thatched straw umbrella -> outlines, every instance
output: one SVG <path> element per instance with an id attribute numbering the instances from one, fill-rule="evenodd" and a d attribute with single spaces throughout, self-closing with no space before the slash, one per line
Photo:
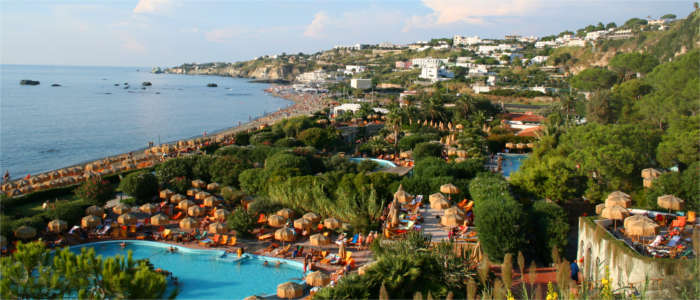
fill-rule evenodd
<path id="1" fill-rule="evenodd" d="M 684 200 L 677 197 L 673 195 L 662 195 L 664 196 L 659 196 L 657 199 L 657 203 L 660 207 L 665 208 L 669 210 L 679 210 L 681 209 L 684 202 Z"/>
<path id="2" fill-rule="evenodd" d="M 183 195 L 179 194 L 175 194 L 170 197 L 170 202 L 173 203 L 177 204 L 181 202 L 182 201 L 188 199 Z"/>
<path id="3" fill-rule="evenodd" d="M 117 222 L 120 224 L 126 225 L 135 224 L 137 220 L 137 219 L 134 214 L 128 213 L 126 213 L 121 215 L 117 218 Z"/>
<path id="4" fill-rule="evenodd" d="M 277 290 L 277 297 L 282 298 L 292 299 L 299 298 L 303 295 L 303 290 L 304 292 L 303 286 L 294 282 L 288 282 L 278 285 Z"/>
<path id="5" fill-rule="evenodd" d="M 201 191 L 195 194 L 195 199 L 198 200 L 203 200 L 211 195 L 210 193 L 203 191 Z"/>
<path id="6" fill-rule="evenodd" d="M 465 215 L 465 213 L 461 208 L 454 206 L 445 210 L 444 214 L 447 215 L 459 215 L 462 217 L 466 216 Z"/>
<path id="7" fill-rule="evenodd" d="M 201 189 L 197 188 L 191 188 L 187 190 L 186 195 L 189 197 L 194 197 L 197 193 L 201 192 Z"/>
<path id="8" fill-rule="evenodd" d="M 192 207 L 196 205 L 193 201 L 189 200 L 183 200 L 178 203 L 178 208 L 181 210 L 185 211 Z"/>
<path id="9" fill-rule="evenodd" d="M 198 222 L 196 219 L 189 217 L 187 217 L 185 218 L 179 222 L 179 227 L 184 230 L 190 230 L 197 227 L 198 226 Z"/>
<path id="10" fill-rule="evenodd" d="M 226 219 L 230 213 L 228 210 L 221 208 L 217 209 L 216 209 L 214 213 L 214 217 L 218 220 L 222 221 Z"/>
<path id="11" fill-rule="evenodd" d="M 321 218 L 318 214 L 311 212 L 310 212 L 303 215 L 303 218 L 307 220 L 311 223 L 314 224 L 318 224 L 316 223 L 320 222 Z"/>
<path id="12" fill-rule="evenodd" d="M 210 195 L 203 200 L 203 205 L 209 207 L 214 207 L 218 203 L 218 199 L 215 196 L 211 195 Z"/>
<path id="13" fill-rule="evenodd" d="M 413 196 L 406 192 L 401 184 L 397 190 L 394 195 L 394 199 L 396 199 L 400 202 L 403 203 L 407 203 L 412 200 Z"/>
<path id="14" fill-rule="evenodd" d="M 436 193 L 429 195 L 429 202 L 432 203 L 435 201 L 441 200 L 445 201 L 447 200 L 443 194 L 439 193 Z"/>
<path id="15" fill-rule="evenodd" d="M 150 218 L 150 222 L 152 225 L 156 225 L 160 226 L 161 225 L 165 225 L 169 224 L 169 218 L 165 215 L 160 213 L 156 215 L 155 215 Z"/>
<path id="16" fill-rule="evenodd" d="M 287 218 L 284 217 L 279 215 L 272 215 L 267 218 L 267 220 L 268 224 L 272 227 L 281 227 L 285 225 L 287 221 Z"/>
<path id="17" fill-rule="evenodd" d="M 403 159 L 410 159 L 412 156 L 412 151 L 408 150 L 410 151 L 404 151 L 400 152 L 400 153 L 399 157 Z"/>
<path id="18" fill-rule="evenodd" d="M 318 234 L 311 235 L 309 239 L 311 245 L 314 246 L 319 246 L 326 245 L 330 243 L 330 239 L 322 234 L 318 233 Z"/>
<path id="19" fill-rule="evenodd" d="M 161 190 L 159 194 L 160 198 L 165 200 L 169 200 L 171 196 L 172 196 L 175 194 L 172 190 L 168 189 L 163 189 L 165 190 Z"/>
<path id="20" fill-rule="evenodd" d="M 596 214 L 600 215 L 601 214 L 603 209 L 605 208 L 605 204 L 604 203 L 600 203 L 595 206 L 595 210 Z"/>
<path id="21" fill-rule="evenodd" d="M 445 209 L 450 207 L 450 203 L 445 200 L 441 199 L 438 199 L 430 203 L 430 207 L 433 209 Z"/>
<path id="22" fill-rule="evenodd" d="M 287 242 L 291 242 L 295 240 L 296 236 L 295 237 L 295 232 L 293 229 L 286 227 L 279 229 L 275 231 L 274 236 L 275 239 L 281 241 Z"/>
<path id="23" fill-rule="evenodd" d="M 99 217 L 103 216 L 104 212 L 104 209 L 98 206 L 94 205 L 92 205 L 86 209 L 86 215 L 91 215 Z"/>
<path id="24" fill-rule="evenodd" d="M 601 215 L 603 218 L 607 218 L 608 219 L 613 220 L 614 226 L 615 231 L 616 229 L 616 221 L 618 220 L 622 220 L 629 216 L 629 213 L 627 209 L 623 207 L 618 205 L 613 206 L 609 206 L 605 205 L 607 206 L 602 210 Z"/>
<path id="25" fill-rule="evenodd" d="M 616 191 L 609 194 L 605 201 L 605 205 L 608 206 L 614 206 L 616 205 L 621 206 L 627 208 L 631 203 L 631 199 L 629 195 L 620 191 Z"/>
<path id="26" fill-rule="evenodd" d="M 441 224 L 445 226 L 457 226 L 462 225 L 464 221 L 464 217 L 462 215 L 456 214 L 452 214 L 450 215 L 446 215 L 442 216 L 441 220 Z"/>
<path id="27" fill-rule="evenodd" d="M 224 233 L 228 230 L 226 228 L 223 224 L 219 222 L 215 222 L 215 223 L 210 224 L 208 228 L 208 231 L 212 233 L 220 233 L 218 234 Z"/>
<path id="28" fill-rule="evenodd" d="M 294 228 L 301 230 L 306 230 L 310 229 L 312 225 L 311 222 L 306 219 L 302 218 L 301 218 L 294 220 Z"/>
<path id="29" fill-rule="evenodd" d="M 64 221 L 59 219 L 55 219 L 55 220 L 50 221 L 47 226 L 49 231 L 55 233 L 59 233 L 66 230 L 68 226 L 67 222 Z"/>
<path id="30" fill-rule="evenodd" d="M 276 212 L 276 214 L 284 217 L 288 219 L 292 219 L 294 216 L 294 211 L 290 210 L 292 209 L 285 208 L 280 210 Z"/>
<path id="31" fill-rule="evenodd" d="M 203 215 L 204 211 L 205 210 L 196 205 L 189 207 L 187 210 L 188 215 L 192 217 L 198 217 L 202 215 Z"/>
<path id="32" fill-rule="evenodd" d="M 152 214 L 158 211 L 158 206 L 155 205 L 151 203 L 147 203 L 141 206 L 140 206 L 139 210 L 143 212 L 148 214 Z"/>
<path id="33" fill-rule="evenodd" d="M 101 224 L 101 218 L 97 216 L 92 215 L 88 215 L 88 216 L 82 218 L 81 221 L 81 227 L 85 229 L 90 229 L 95 227 Z"/>
<path id="34" fill-rule="evenodd" d="M 130 206 L 124 203 L 119 203 L 112 208 L 113 212 L 120 215 L 131 211 L 131 210 Z"/>
<path id="35" fill-rule="evenodd" d="M 636 237 L 656 235 L 658 231 L 659 225 L 652 220 L 644 216 L 640 215 L 633 215 L 635 216 L 627 217 L 624 221 L 624 225 L 625 231 L 628 236 L 632 236 Z"/>
<path id="36" fill-rule="evenodd" d="M 200 188 L 198 189 L 206 188 L 207 183 L 202 180 L 198 179 L 197 180 L 193 180 L 191 183 L 194 188 Z"/>
<path id="37" fill-rule="evenodd" d="M 315 271 L 307 275 L 305 279 L 306 283 L 312 286 L 320 287 L 323 286 L 328 285 L 330 282 L 330 277 L 326 274 L 319 271 Z"/>
<path id="38" fill-rule="evenodd" d="M 323 221 L 323 224 L 325 228 L 332 230 L 339 228 L 340 228 L 340 221 L 336 219 L 331 217 L 332 218 L 328 218 Z"/>
<path id="39" fill-rule="evenodd" d="M 217 183 L 209 183 L 206 187 L 207 190 L 212 191 L 218 191 L 220 187 L 221 186 Z"/>
<path id="40" fill-rule="evenodd" d="M 509 142 L 505 144 L 505 147 L 508 149 L 514 149 L 515 147 L 514 143 L 510 142 Z"/>
<path id="41" fill-rule="evenodd" d="M 445 184 L 440 187 L 440 192 L 443 193 L 450 195 L 447 198 L 451 200 L 451 195 L 456 194 L 458 194 L 460 191 L 457 187 L 450 183 L 446 184 Z"/>
<path id="42" fill-rule="evenodd" d="M 15 237 L 16 237 L 23 240 L 27 240 L 32 238 L 36 236 L 37 232 L 35 228 L 29 226 L 23 225 L 18 228 L 14 231 Z"/>

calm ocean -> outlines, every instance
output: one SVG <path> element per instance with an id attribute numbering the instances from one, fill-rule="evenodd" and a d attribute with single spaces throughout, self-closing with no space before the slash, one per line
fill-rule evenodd
<path id="1" fill-rule="evenodd" d="M 146 147 L 149 141 L 156 143 L 173 141 L 200 135 L 235 126 L 252 118 L 291 105 L 289 101 L 270 96 L 262 91 L 267 85 L 247 82 L 248 80 L 227 77 L 151 74 L 149 68 L 123 67 L 85 67 L 1 65 L 0 108 L 0 169 L 3 174 L 8 169 L 13 178 L 42 172 Z M 21 79 L 39 80 L 42 84 L 35 86 L 19 85 Z M 142 89 L 143 81 L 150 81 L 153 85 Z M 207 83 L 217 83 L 219 87 L 213 88 L 206 87 Z M 61 87 L 51 87 L 55 83 Z"/>

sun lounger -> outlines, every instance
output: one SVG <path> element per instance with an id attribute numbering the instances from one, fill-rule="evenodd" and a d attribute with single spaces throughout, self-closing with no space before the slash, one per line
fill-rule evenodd
<path id="1" fill-rule="evenodd" d="M 175 216 L 174 215 L 172 219 L 174 220 L 178 220 L 179 219 L 183 216 L 183 212 L 181 211 L 179 212 Z"/>
<path id="2" fill-rule="evenodd" d="M 212 239 L 213 243 L 218 243 L 220 238 L 222 237 L 218 234 L 215 234 Z"/>
<path id="3" fill-rule="evenodd" d="M 227 235 L 222 235 L 220 240 L 218 242 L 219 245 L 226 245 L 228 241 L 229 236 Z M 217 242 L 216 238 L 214 241 L 215 242 Z"/>
<path id="4" fill-rule="evenodd" d="M 235 236 L 230 236 L 229 239 L 228 246 L 235 246 L 237 242 L 237 237 Z"/>
<path id="5" fill-rule="evenodd" d="M 108 224 L 101 229 L 103 230 L 98 231 L 98 235 L 104 235 L 110 230 L 111 226 L 112 225 Z"/>
<path id="6" fill-rule="evenodd" d="M 273 237 L 273 234 L 271 233 L 266 233 L 268 234 L 264 234 L 258 237 L 259 240 L 264 240 L 269 239 Z"/>

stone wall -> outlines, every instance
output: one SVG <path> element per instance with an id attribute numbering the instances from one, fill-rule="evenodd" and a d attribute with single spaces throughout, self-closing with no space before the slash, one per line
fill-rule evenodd
<path id="1" fill-rule="evenodd" d="M 580 267 L 586 279 L 598 281 L 605 275 L 605 266 L 608 266 L 613 290 L 625 287 L 633 286 L 641 292 L 648 278 L 647 296 L 662 298 L 675 298 L 675 291 L 673 287 L 677 287 L 682 281 L 692 278 L 690 271 L 693 262 L 697 263 L 696 259 L 687 260 L 663 258 L 655 258 L 641 255 L 630 247 L 623 241 L 612 236 L 604 227 L 611 224 L 612 220 L 602 219 L 596 219 L 589 217 L 580 217 L 579 221 L 577 261 L 584 257 L 584 262 Z"/>

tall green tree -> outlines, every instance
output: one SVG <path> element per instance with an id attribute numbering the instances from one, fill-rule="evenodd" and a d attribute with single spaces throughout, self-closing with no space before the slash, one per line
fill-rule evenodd
<path id="1" fill-rule="evenodd" d="M 658 59 L 652 55 L 643 53 L 631 52 L 626 53 L 620 53 L 618 54 L 610 60 L 609 65 L 613 71 L 618 72 L 619 76 L 625 80 L 629 80 L 637 73 L 644 75 L 652 71 L 659 63 Z"/>
<path id="2" fill-rule="evenodd" d="M 575 88 L 586 91 L 592 91 L 604 89 L 608 89 L 614 85 L 617 81 L 617 75 L 613 72 L 601 67 L 592 67 L 584 70 L 571 78 L 570 85 Z"/>

